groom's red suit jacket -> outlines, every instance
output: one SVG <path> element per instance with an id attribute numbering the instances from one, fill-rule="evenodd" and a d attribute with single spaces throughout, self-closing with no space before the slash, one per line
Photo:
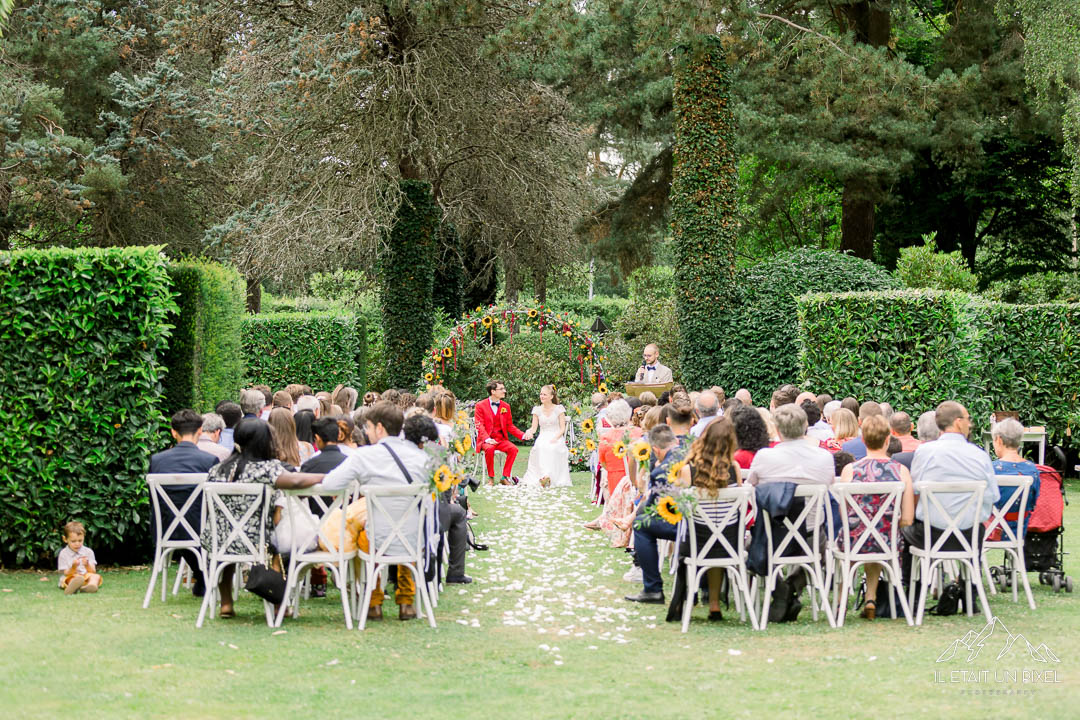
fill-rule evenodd
<path id="1" fill-rule="evenodd" d="M 497 414 L 493 410 L 489 400 L 484 399 L 477 403 L 474 411 L 477 434 L 476 451 L 481 454 L 484 449 L 484 442 L 489 438 L 499 441 L 508 441 L 508 434 L 521 439 L 524 433 L 514 426 L 510 406 L 505 402 L 500 402 Z"/>

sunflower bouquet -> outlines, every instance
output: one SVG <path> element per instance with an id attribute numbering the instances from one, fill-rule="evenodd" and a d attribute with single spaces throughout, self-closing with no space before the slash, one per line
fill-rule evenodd
<path id="1" fill-rule="evenodd" d="M 641 528 L 646 526 L 656 519 L 660 519 L 675 526 L 686 517 L 692 517 L 697 500 L 693 493 L 688 489 L 671 490 L 673 491 L 660 495 L 656 502 L 641 509 L 635 519 L 635 526 Z"/>

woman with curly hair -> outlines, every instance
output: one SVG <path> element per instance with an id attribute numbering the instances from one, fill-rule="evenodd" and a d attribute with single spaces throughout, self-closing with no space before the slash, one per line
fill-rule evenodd
<path id="1" fill-rule="evenodd" d="M 756 408 L 752 406 L 744 406 L 735 410 L 731 415 L 731 419 L 739 448 L 734 454 L 734 461 L 744 470 L 748 469 L 757 451 L 771 445 L 769 434 L 766 424 Z"/>
<path id="2" fill-rule="evenodd" d="M 708 425 L 700 437 L 694 441 L 688 452 L 678 477 L 678 485 L 691 486 L 694 496 L 699 500 L 716 500 L 719 490 L 743 483 L 739 466 L 734 459 L 737 443 L 736 429 L 727 417 L 721 417 Z M 710 604 L 709 621 L 718 621 L 722 619 L 720 604 L 720 590 L 723 572 L 719 567 L 707 571 Z M 709 504 L 702 506 L 714 524 L 719 523 L 728 509 L 726 505 Z M 734 547 L 742 528 L 737 519 L 724 527 L 723 533 L 728 542 Z M 712 532 L 705 523 L 696 523 L 695 528 L 699 547 L 708 542 Z M 726 555 L 725 548 L 717 542 L 710 551 L 710 556 L 720 557 Z"/>

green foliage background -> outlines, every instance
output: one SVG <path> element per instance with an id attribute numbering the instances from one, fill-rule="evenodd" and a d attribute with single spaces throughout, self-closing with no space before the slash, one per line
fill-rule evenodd
<path id="1" fill-rule="evenodd" d="M 0 555 L 17 563 L 50 561 L 61 545 L 61 525 L 79 519 L 87 528 L 87 542 L 102 558 L 126 548 L 145 546 L 148 511 L 145 475 L 151 453 L 158 449 L 162 363 L 170 328 L 168 317 L 177 310 L 170 292 L 166 262 L 159 248 L 31 250 L 0 254 L 0 353 L 6 365 L 0 382 Z"/>
<path id="2" fill-rule="evenodd" d="M 233 269 L 214 263 L 195 261 L 181 261 L 168 266 L 179 312 L 168 319 L 175 328 L 164 360 L 169 371 L 164 379 L 164 410 L 166 414 L 187 407 L 207 413 L 221 400 L 237 398 L 244 374 L 241 340 L 241 324 L 245 314 L 245 284 L 241 275 Z"/>
<path id="3" fill-rule="evenodd" d="M 1053 442 L 1074 446 L 1072 431 L 1078 409 L 1077 390 L 1080 386 L 1080 304 L 1014 305 L 999 303 L 956 291 L 908 290 L 904 291 L 808 295 L 798 300 L 800 376 L 806 388 L 889 403 L 914 415 L 932 408 L 944 400 L 957 400 L 967 407 L 973 419 L 973 439 L 980 443 L 991 410 L 1019 411 L 1022 423 L 1046 426 Z"/>
<path id="4" fill-rule="evenodd" d="M 362 395 L 366 388 L 365 361 L 366 330 L 363 320 L 354 316 L 307 313 L 302 314 L 276 313 L 278 314 L 246 316 L 242 326 L 243 348 L 248 384 L 265 384 L 276 390 L 292 383 L 304 383 L 316 390 L 331 390 L 339 383 L 354 386 Z"/>
<path id="5" fill-rule="evenodd" d="M 423 182 L 408 180 L 399 183 L 403 196 L 392 228 L 388 237 L 387 250 L 380 259 L 380 299 L 383 315 L 383 337 L 388 381 L 392 387 L 405 388 L 414 386 L 421 373 L 421 363 L 431 341 L 434 322 L 434 308 L 432 296 L 438 231 L 441 212 L 432 198 L 430 184 Z"/>

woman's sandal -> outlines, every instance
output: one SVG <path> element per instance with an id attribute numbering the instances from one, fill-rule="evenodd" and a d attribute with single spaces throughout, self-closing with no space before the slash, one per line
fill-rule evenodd
<path id="1" fill-rule="evenodd" d="M 861 615 L 864 619 L 873 620 L 876 616 L 876 602 L 867 600 L 865 603 Z"/>
<path id="2" fill-rule="evenodd" d="M 219 617 L 223 619 L 231 618 L 235 617 L 235 608 L 231 608 L 228 610 L 221 610 L 219 613 Z"/>

